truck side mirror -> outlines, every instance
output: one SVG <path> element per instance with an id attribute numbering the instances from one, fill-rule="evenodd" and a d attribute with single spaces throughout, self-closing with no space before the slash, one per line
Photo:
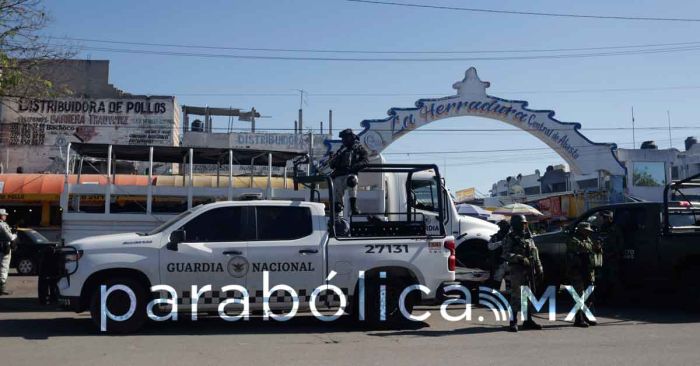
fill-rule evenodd
<path id="1" fill-rule="evenodd" d="M 173 231 L 170 235 L 169 241 L 167 244 L 167 249 L 175 251 L 179 250 L 178 249 L 178 244 L 184 242 L 186 238 L 186 233 L 184 229 L 180 229 Z"/>

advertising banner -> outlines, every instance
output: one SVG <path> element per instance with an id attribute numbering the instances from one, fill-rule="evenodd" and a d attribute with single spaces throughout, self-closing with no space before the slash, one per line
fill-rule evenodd
<path id="1" fill-rule="evenodd" d="M 470 201 L 475 199 L 475 188 L 471 187 L 473 188 L 468 188 L 460 190 L 455 193 L 456 198 L 456 202 L 459 203 Z"/>
<path id="2" fill-rule="evenodd" d="M 145 97 L 120 99 L 93 99 L 73 98 L 51 99 L 35 99 L 13 98 L 5 99 L 0 120 L 0 131 L 3 144 L 8 147 L 5 151 L 0 152 L 3 156 L 0 160 L 8 165 L 7 172 L 20 166 L 25 173 L 52 170 L 56 162 L 64 160 L 65 148 L 69 142 L 145 145 L 161 145 L 170 146 L 176 144 L 179 125 L 179 115 L 174 98 L 170 97 L 149 98 Z"/>

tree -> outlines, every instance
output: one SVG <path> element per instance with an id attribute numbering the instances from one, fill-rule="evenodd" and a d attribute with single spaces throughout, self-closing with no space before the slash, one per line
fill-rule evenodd
<path id="1" fill-rule="evenodd" d="M 46 26 L 50 20 L 40 0 L 0 0 L 0 97 L 44 97 L 70 94 L 69 90 L 56 86 L 42 74 L 42 65 L 59 62 L 75 55 L 75 50 L 68 45 L 57 43 L 53 40 L 43 37 L 40 33 Z"/>

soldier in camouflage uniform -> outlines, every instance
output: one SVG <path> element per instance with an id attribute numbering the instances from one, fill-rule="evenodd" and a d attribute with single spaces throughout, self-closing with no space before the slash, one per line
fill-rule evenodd
<path id="1" fill-rule="evenodd" d="M 527 221 L 524 215 L 516 215 L 511 218 L 510 224 L 511 226 L 511 231 L 506 237 L 503 244 L 503 259 L 508 262 L 509 268 L 510 284 L 509 289 L 512 314 L 512 319 L 510 320 L 509 331 L 514 332 L 518 332 L 517 320 L 517 316 L 521 308 L 521 286 L 529 286 L 531 290 L 535 288 L 536 277 L 542 278 L 543 270 L 537 249 L 527 227 Z M 532 312 L 528 311 L 528 317 L 523 322 L 522 329 L 540 329 L 543 328 L 532 320 Z"/>
<path id="2" fill-rule="evenodd" d="M 595 282 L 595 259 L 596 254 L 602 254 L 602 248 L 598 242 L 594 243 L 590 238 L 591 233 L 594 233 L 589 222 L 581 222 L 576 227 L 575 233 L 567 240 L 567 274 L 571 285 L 579 295 Z M 594 320 L 587 319 L 583 311 L 579 310 L 576 314 L 575 319 L 574 326 L 587 328 L 590 325 L 598 325 Z M 586 301 L 586 306 L 590 309 L 593 304 L 590 296 Z"/>
<path id="3" fill-rule="evenodd" d="M 497 223 L 499 228 L 498 232 L 492 236 L 487 246 L 491 254 L 490 262 L 491 266 L 490 271 L 489 287 L 498 291 L 500 291 L 502 281 L 506 278 L 507 264 L 503 258 L 503 242 L 510 231 L 510 224 L 507 220 L 502 220 Z"/>
<path id="4" fill-rule="evenodd" d="M 4 209 L 0 209 L 0 295 L 7 295 L 12 294 L 6 290 L 6 283 L 9 271 L 11 256 L 11 247 L 12 243 L 17 237 L 6 222 L 7 216 L 7 211 Z"/>
<path id="5" fill-rule="evenodd" d="M 602 220 L 600 231 L 600 236 L 603 242 L 604 254 L 604 264 L 602 270 L 602 279 L 606 286 L 605 294 L 612 298 L 619 297 L 623 289 L 623 285 L 621 275 L 622 261 L 624 249 L 624 236 L 619 226 L 614 223 L 612 211 L 604 211 L 601 216 Z"/>
<path id="6" fill-rule="evenodd" d="M 368 165 L 368 161 L 369 153 L 351 129 L 345 129 L 338 134 L 342 141 L 342 146 L 329 160 L 329 165 L 332 170 L 331 177 L 333 180 L 336 209 L 337 213 L 342 213 L 345 192 L 348 190 L 351 213 L 355 215 L 360 213 L 357 205 L 358 179 L 358 172 Z"/>

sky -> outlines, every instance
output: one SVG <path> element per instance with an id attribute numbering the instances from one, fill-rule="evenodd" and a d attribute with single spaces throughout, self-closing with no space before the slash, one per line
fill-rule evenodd
<path id="1" fill-rule="evenodd" d="M 327 128 L 328 110 L 332 108 L 334 131 L 350 127 L 359 132 L 361 120 L 384 118 L 390 107 L 412 107 L 417 99 L 453 95 L 452 83 L 462 79 L 467 68 L 475 66 L 481 79 L 490 82 L 489 95 L 529 102 L 529 108 L 553 110 L 560 121 L 582 123 L 581 133 L 595 142 L 611 142 L 628 149 L 633 146 L 631 111 L 634 107 L 636 144 L 653 139 L 660 148 L 682 148 L 686 136 L 700 136 L 700 120 L 697 110 L 700 93 L 700 22 L 644 21 L 530 16 L 382 5 L 335 0 L 179 1 L 92 1 L 64 0 L 44 2 L 52 19 L 43 34 L 55 38 L 86 39 L 68 42 L 79 50 L 76 59 L 110 59 L 110 80 L 115 86 L 132 94 L 175 95 L 180 105 L 206 105 L 214 107 L 254 108 L 268 118 L 258 119 L 257 128 L 292 129 L 300 106 L 299 89 L 307 92 L 303 101 L 305 127 L 317 130 L 322 120 Z M 472 187 L 487 195 L 493 183 L 508 176 L 544 171 L 548 165 L 564 163 L 562 159 L 537 139 L 502 122 L 475 117 L 457 117 L 434 122 L 399 139 L 384 151 L 390 162 L 438 163 L 451 191 Z M 520 11 L 642 17 L 687 18 L 700 13 L 699 1 L 539 1 L 395 0 L 404 3 Z M 699 42 L 680 51 L 595 57 L 492 60 L 354 62 L 350 61 L 272 60 L 144 54 L 115 50 L 171 51 L 189 53 L 307 57 L 364 58 L 463 58 L 523 55 L 512 51 L 666 44 Z M 387 53 L 272 52 L 232 50 L 224 47 L 364 51 Z M 103 43 L 94 40 L 203 46 L 214 47 L 205 49 Z M 498 53 L 478 54 L 405 54 L 416 51 L 486 51 Z M 227 121 L 216 121 L 213 128 L 226 128 Z M 485 129 L 490 131 L 444 131 L 453 129 Z M 673 131 L 648 128 L 667 128 L 669 113 Z M 246 128 L 246 122 L 236 122 L 236 127 Z M 581 50 L 568 53 L 605 52 Z M 620 130 L 599 130 L 614 127 Z"/>

